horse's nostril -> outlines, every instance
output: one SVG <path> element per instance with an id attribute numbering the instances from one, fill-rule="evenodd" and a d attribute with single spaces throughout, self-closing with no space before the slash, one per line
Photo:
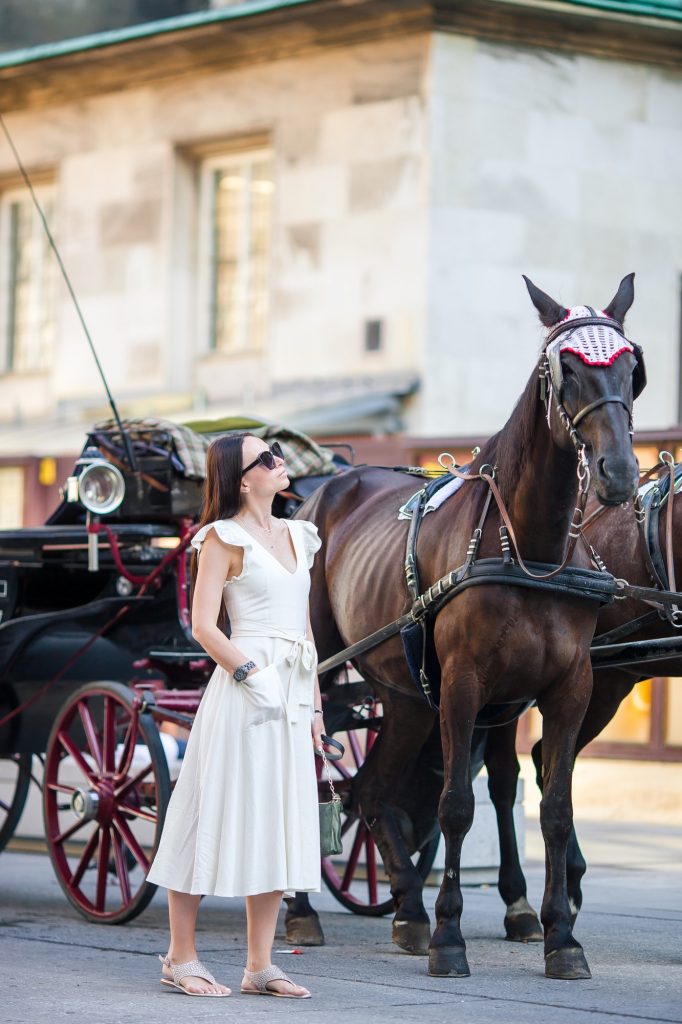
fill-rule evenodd
<path id="1" fill-rule="evenodd" d="M 596 461 L 596 466 L 598 475 L 603 478 L 608 475 L 605 468 L 605 456 L 600 456 Z"/>

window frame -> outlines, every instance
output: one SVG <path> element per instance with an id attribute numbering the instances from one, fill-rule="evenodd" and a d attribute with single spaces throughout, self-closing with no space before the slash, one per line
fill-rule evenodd
<path id="1" fill-rule="evenodd" d="M 50 373 L 54 362 L 54 345 L 56 341 L 57 319 L 57 268 L 44 232 L 44 228 L 27 188 L 14 182 L 6 187 L 0 187 L 0 301 L 0 377 L 46 375 Z M 17 262 L 13 257 L 13 219 L 12 208 L 18 203 L 27 204 L 31 211 L 32 237 L 47 245 L 44 265 L 52 278 L 51 286 L 53 291 L 51 315 L 53 336 L 52 350 L 43 353 L 39 365 L 22 367 L 17 365 L 17 340 L 13 328 L 16 297 L 15 290 Z M 57 191 L 53 179 L 33 181 L 34 191 L 42 209 L 45 210 L 46 202 L 56 203 Z M 41 274 L 36 286 L 39 304 L 45 297 L 46 274 Z"/>
<path id="2" fill-rule="evenodd" d="M 198 322 L 199 354 L 204 357 L 209 356 L 228 358 L 250 357 L 262 354 L 267 345 L 271 299 L 272 241 L 274 218 L 274 201 L 270 206 L 269 242 L 265 256 L 265 295 L 266 309 L 263 336 L 254 342 L 251 332 L 251 318 L 247 315 L 242 317 L 241 344 L 235 347 L 220 347 L 217 341 L 216 259 L 215 176 L 220 172 L 266 162 L 270 164 L 275 195 L 273 150 L 268 144 L 246 147 L 227 148 L 204 155 L 198 162 L 198 202 L 199 223 L 197 256 Z M 248 268 L 251 255 L 248 230 L 241 231 L 240 259 L 246 259 Z M 246 294 L 243 305 L 249 309 L 249 288 L 251 274 L 247 273 Z M 251 204 L 244 215 L 248 226 L 251 220 Z"/>

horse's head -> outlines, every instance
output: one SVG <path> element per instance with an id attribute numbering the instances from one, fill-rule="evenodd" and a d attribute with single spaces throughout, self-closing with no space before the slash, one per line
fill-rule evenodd
<path id="1" fill-rule="evenodd" d="M 596 495 L 602 504 L 617 505 L 631 498 L 636 492 L 639 477 L 637 461 L 632 450 L 632 403 L 645 386 L 646 378 L 641 349 L 625 337 L 623 330 L 624 318 L 634 299 L 633 273 L 622 280 L 614 299 L 601 313 L 586 305 L 566 309 L 535 286 L 528 278 L 524 278 L 532 300 L 548 333 L 540 363 L 541 396 L 547 405 L 547 419 L 555 443 L 564 449 L 584 447 Z"/>

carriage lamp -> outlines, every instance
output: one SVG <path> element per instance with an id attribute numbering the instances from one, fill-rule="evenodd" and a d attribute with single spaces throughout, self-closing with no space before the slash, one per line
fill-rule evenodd
<path id="1" fill-rule="evenodd" d="M 119 469 L 105 460 L 96 460 L 87 465 L 78 478 L 78 496 L 80 501 L 88 511 L 96 515 L 106 515 L 115 511 L 121 504 L 125 495 L 125 484 L 123 476 Z"/>

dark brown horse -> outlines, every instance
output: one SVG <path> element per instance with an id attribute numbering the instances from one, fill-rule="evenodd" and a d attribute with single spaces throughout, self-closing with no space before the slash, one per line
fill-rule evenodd
<path id="1" fill-rule="evenodd" d="M 540 817 L 547 850 L 547 879 L 542 911 L 547 975 L 564 979 L 590 976 L 582 950 L 574 938 L 566 886 L 566 847 L 572 827 L 571 774 L 575 744 L 593 684 L 588 650 L 597 615 L 597 604 L 574 597 L 508 586 L 490 585 L 469 588 L 439 611 L 434 628 L 435 651 L 442 673 L 440 721 L 445 777 L 439 804 L 440 825 L 446 840 L 445 874 L 436 905 L 437 924 L 429 945 L 429 973 L 460 976 L 469 974 L 460 922 L 462 902 L 459 874 L 461 844 L 473 818 L 470 754 L 474 725 L 480 710 L 491 703 L 536 699 L 544 718 L 544 791 Z M 574 353 L 557 354 L 564 379 L 560 392 L 541 395 L 536 367 L 506 426 L 486 445 L 470 469 L 470 479 L 439 513 L 425 518 L 420 535 L 419 561 L 424 588 L 464 562 L 469 541 L 478 525 L 489 487 L 477 474 L 484 465 L 492 465 L 524 559 L 557 565 L 563 560 L 578 490 L 576 446 L 586 451 L 597 496 L 605 504 L 618 504 L 633 496 L 639 477 L 629 435 L 632 398 L 644 385 L 640 358 L 626 351 L 608 366 L 588 365 Z M 316 523 L 324 544 L 313 571 L 310 613 L 321 661 L 403 614 L 410 606 L 403 575 L 406 526 L 396 520 L 397 509 L 414 492 L 414 479 L 382 468 L 358 468 L 330 481 L 307 502 L 298 515 Z M 392 934 L 401 947 L 414 953 L 424 951 L 430 923 L 422 903 L 422 882 L 409 856 L 421 839 L 402 794 L 415 801 L 413 772 L 434 734 L 434 713 L 416 695 L 399 639 L 394 638 L 357 658 L 357 667 L 383 701 L 384 718 L 378 741 L 354 783 L 354 798 L 382 854 L 396 908 Z M 527 281 L 531 298 L 546 328 L 564 320 L 570 312 Z M 604 314 L 621 324 L 633 298 L 632 274 L 625 279 Z M 499 518 L 490 514 L 483 525 L 479 557 L 499 557 Z M 589 567 L 589 560 L 576 551 L 572 564 Z M 425 806 L 432 800 L 432 793 L 418 794 Z"/>
<path id="2" fill-rule="evenodd" d="M 501 853 L 500 892 L 508 908 L 506 922 L 508 938 L 526 941 L 541 937 L 538 920 L 526 901 L 526 885 L 518 856 L 513 818 L 513 806 L 519 769 L 515 751 L 516 721 L 503 728 L 491 730 L 487 738 L 486 753 L 490 792 L 497 811 Z M 612 574 L 637 586 L 655 586 L 646 552 L 644 536 L 630 505 L 605 511 L 584 533 Z M 614 717 L 621 703 L 639 681 L 657 675 L 682 676 L 682 653 L 679 657 L 625 667 L 598 669 L 594 672 L 593 692 L 576 742 L 576 755 L 599 734 Z M 651 620 L 623 638 L 623 642 L 642 641 L 681 635 L 666 619 L 650 613 L 651 609 L 641 601 L 625 598 L 602 609 L 597 620 L 597 635 L 604 634 L 646 616 Z M 567 886 L 569 901 L 574 919 L 582 905 L 581 881 L 587 867 L 573 828 L 567 849 Z M 673 505 L 673 551 L 675 580 L 682 580 L 682 497 L 676 496 Z M 532 751 L 540 789 L 542 785 L 543 743 L 539 740 Z M 658 526 L 660 548 L 667 563 L 668 547 L 664 522 L 662 517 Z M 509 907 L 524 910 L 522 922 L 509 920 Z M 596 509 L 596 502 L 592 501 L 586 511 L 587 518 Z"/>

